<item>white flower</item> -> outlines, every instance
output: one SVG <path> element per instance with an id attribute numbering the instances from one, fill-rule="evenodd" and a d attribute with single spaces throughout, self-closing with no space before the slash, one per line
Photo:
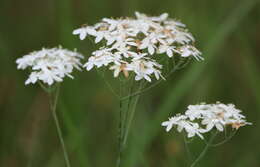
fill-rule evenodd
<path id="1" fill-rule="evenodd" d="M 85 39 L 88 34 L 93 35 L 97 34 L 96 30 L 92 27 L 85 26 L 85 27 L 80 28 L 73 31 L 73 35 L 79 35 L 80 39 L 83 40 Z"/>
<path id="2" fill-rule="evenodd" d="M 112 51 L 111 53 L 111 49 L 107 48 L 101 48 L 101 49 L 96 51 L 92 53 L 94 56 L 89 57 L 88 62 L 82 67 L 85 67 L 88 71 L 92 69 L 95 65 L 98 69 L 99 68 L 103 66 L 107 66 L 110 63 L 115 61 L 117 57 L 113 56 Z"/>
<path id="3" fill-rule="evenodd" d="M 109 24 L 110 25 L 108 30 L 111 31 L 115 30 L 116 28 L 120 23 L 120 21 L 118 20 L 106 18 L 103 18 L 102 21 L 104 21 L 104 22 Z"/>
<path id="4" fill-rule="evenodd" d="M 158 17 L 149 17 L 144 14 L 137 12 L 135 12 L 136 17 L 141 20 L 153 21 L 160 22 L 165 21 L 167 19 L 168 15 L 169 14 L 165 13 L 162 14 Z"/>
<path id="5" fill-rule="evenodd" d="M 151 82 L 151 80 L 150 75 L 154 74 L 157 80 L 161 77 L 161 73 L 159 69 L 163 68 L 162 67 L 161 65 L 151 60 L 142 58 L 143 55 L 139 55 L 139 59 L 138 57 L 135 57 L 130 65 L 129 63 L 129 68 L 130 70 L 135 72 L 136 74 L 135 80 L 138 80 L 136 81 L 143 79 L 143 78 L 149 82 Z"/>
<path id="6" fill-rule="evenodd" d="M 126 44 L 123 45 L 123 44 L 119 46 L 115 45 L 113 47 L 116 51 L 115 50 L 114 55 L 118 54 L 124 56 L 125 58 L 134 57 L 138 55 L 136 52 L 130 50 L 130 46 L 125 47 L 127 46 L 125 46 Z"/>
<path id="7" fill-rule="evenodd" d="M 137 45 L 134 40 L 133 38 L 126 38 L 128 39 L 122 38 L 124 39 L 118 39 L 114 40 L 117 41 L 113 44 L 112 48 L 119 50 L 126 50 L 130 51 L 132 46 L 137 46 Z"/>
<path id="8" fill-rule="evenodd" d="M 186 46 L 184 46 L 180 48 L 180 52 L 182 57 L 186 57 L 193 56 L 195 59 L 200 60 L 205 60 L 200 56 L 201 52 L 200 52 L 194 47 L 190 45 Z"/>
<path id="9" fill-rule="evenodd" d="M 188 109 L 185 113 L 186 116 L 192 121 L 196 119 L 198 119 L 202 118 L 203 114 L 204 114 L 204 110 L 203 110 L 204 108 L 204 104 L 203 106 L 201 105 L 197 106 L 199 105 L 190 105 L 187 107 Z"/>
<path id="10" fill-rule="evenodd" d="M 170 118 L 169 119 L 169 120 L 162 123 L 162 126 L 166 126 L 166 131 L 168 132 L 172 129 L 173 125 L 182 125 L 179 123 L 187 119 L 188 118 L 184 115 L 181 115 L 179 114 L 175 116 Z M 178 126 L 178 131 L 181 132 L 183 128 L 183 126 Z"/>
<path id="11" fill-rule="evenodd" d="M 114 77 L 118 77 L 120 72 L 123 72 L 124 76 L 127 77 L 129 76 L 128 70 L 129 72 L 129 67 L 127 66 L 129 66 L 127 62 L 116 62 L 116 63 L 108 69 L 113 70 L 114 70 Z"/>
<path id="12" fill-rule="evenodd" d="M 215 127 L 218 129 L 216 130 L 222 131 L 224 130 L 225 122 L 223 120 L 213 116 L 212 118 L 204 118 L 201 123 L 202 125 L 206 125 L 206 131 L 209 131 Z"/>
<path id="13" fill-rule="evenodd" d="M 175 46 L 163 45 L 162 44 L 159 48 L 158 53 L 166 53 L 170 58 L 173 57 L 173 53 L 175 52 L 175 53 L 179 52 L 175 49 L 176 47 Z"/>
<path id="14" fill-rule="evenodd" d="M 26 85 L 31 83 L 35 83 L 39 80 L 50 85 L 51 85 L 55 82 L 62 82 L 64 77 L 67 76 L 71 78 L 74 78 L 70 75 L 75 67 L 79 70 L 82 65 L 79 60 L 83 58 L 84 57 L 80 54 L 66 49 L 62 49 L 61 47 L 59 48 L 45 49 L 43 48 L 42 50 L 33 52 L 29 54 L 17 59 L 16 62 L 18 64 L 17 68 L 19 69 L 23 69 L 30 68 L 32 71 L 25 83 Z"/>
<path id="15" fill-rule="evenodd" d="M 169 132 L 175 124 L 176 128 L 177 126 L 177 131 L 181 133 L 184 128 L 187 133 L 188 138 L 192 137 L 196 135 L 203 139 L 203 135 L 202 137 L 201 132 L 203 130 L 201 130 L 198 123 L 194 123 L 186 119 L 188 118 L 188 117 L 184 115 L 176 115 L 176 116 L 169 118 L 169 120 L 162 123 L 162 126 L 166 126 L 166 131 Z"/>
<path id="16" fill-rule="evenodd" d="M 127 72 L 134 72 L 135 76 L 135 80 L 139 80 L 144 79 L 151 83 L 153 75 L 154 75 L 156 79 L 162 78 L 162 67 L 158 62 L 163 58 L 162 54 L 166 53 L 168 59 L 174 56 L 188 57 L 191 56 L 198 60 L 201 60 L 201 53 L 193 46 L 194 40 L 193 36 L 188 31 L 185 25 L 178 21 L 168 18 L 167 12 L 159 16 L 148 16 L 138 12 L 135 13 L 136 18 L 122 18 L 116 19 L 104 18 L 98 23 L 92 26 L 85 26 L 73 31 L 73 34 L 78 35 L 82 41 L 87 35 L 94 37 L 95 43 L 103 42 L 101 48 L 107 48 L 105 49 L 99 49 L 93 52 L 87 63 L 84 66 L 88 71 L 95 67 L 99 68 L 107 65 L 109 69 L 114 70 L 114 76 L 118 78 L 121 65 L 117 63 L 128 64 Z M 142 59 L 137 59 L 138 55 L 142 55 Z M 124 70 L 125 77 L 126 75 L 126 70 Z"/>
<path id="17" fill-rule="evenodd" d="M 195 137 L 193 136 L 198 135 L 201 139 L 205 139 L 204 138 L 201 134 L 203 132 L 203 128 L 202 130 L 198 123 L 188 122 L 190 121 L 186 122 L 184 127 L 188 135 L 187 136 L 188 138 Z"/>
<path id="18" fill-rule="evenodd" d="M 184 128 L 187 133 L 188 137 L 192 137 L 196 135 L 197 135 L 203 139 L 203 138 L 202 134 L 210 131 L 215 127 L 217 130 L 222 132 L 226 126 L 230 126 L 235 129 L 237 129 L 243 126 L 247 125 L 251 125 L 251 123 L 250 123 L 245 120 L 245 116 L 241 115 L 241 110 L 236 109 L 234 105 L 232 104 L 228 104 L 228 105 L 221 103 L 217 102 L 216 104 L 207 104 L 203 103 L 198 105 L 189 105 L 187 111 L 182 115 L 178 114 L 167 121 L 162 123 L 162 126 L 166 126 L 166 131 L 168 132 L 175 124 L 177 127 L 177 129 L 180 133 Z"/>

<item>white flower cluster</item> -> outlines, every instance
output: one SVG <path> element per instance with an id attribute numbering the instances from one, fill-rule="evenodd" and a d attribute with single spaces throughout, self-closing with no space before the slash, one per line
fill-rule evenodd
<path id="1" fill-rule="evenodd" d="M 199 60 L 204 59 L 199 55 L 201 54 L 192 44 L 195 40 L 185 27 L 185 25 L 177 21 L 168 18 L 168 14 L 165 13 L 157 17 L 149 17 L 144 14 L 136 12 L 136 18 L 112 19 L 104 18 L 101 22 L 91 26 L 84 26 L 73 31 L 73 35 L 79 35 L 80 39 L 83 40 L 88 36 L 93 36 L 95 39 L 95 43 L 104 42 L 102 47 L 92 53 L 92 55 L 84 66 L 87 70 L 91 70 L 94 67 L 110 66 L 109 70 L 114 70 L 114 77 L 117 77 L 121 71 L 127 78 L 130 70 L 135 73 L 135 80 L 139 80 L 144 79 L 151 82 L 151 75 L 155 76 L 157 80 L 161 77 L 163 78 L 161 73 L 162 65 L 155 61 L 161 58 L 161 54 L 165 54 L 171 58 L 176 54 L 182 57 L 187 57 L 192 56 Z M 154 56 L 156 53 L 157 57 Z"/>
<path id="2" fill-rule="evenodd" d="M 162 126 L 166 126 L 166 130 L 167 132 L 174 126 L 178 127 L 177 128 L 177 132 L 181 132 L 184 128 L 187 133 L 188 138 L 198 135 L 200 138 L 204 139 L 203 138 L 202 134 L 208 132 L 214 128 L 215 126 L 218 131 L 223 131 L 225 126 L 229 126 L 229 125 L 236 130 L 242 126 L 244 126 L 252 123 L 246 122 L 245 118 L 246 117 L 241 114 L 241 110 L 236 109 L 234 105 L 232 104 L 228 104 L 228 105 L 221 103 L 217 102 L 216 104 L 205 104 L 193 105 L 189 105 L 187 110 L 184 115 L 177 114 L 176 116 L 169 118 L 169 120 L 162 123 Z"/>
<path id="3" fill-rule="evenodd" d="M 32 71 L 29 77 L 26 81 L 25 83 L 26 85 L 31 83 L 33 84 L 40 80 L 44 83 L 48 83 L 46 84 L 51 85 L 56 81 L 57 82 L 61 82 L 65 76 L 67 76 L 71 78 L 74 78 L 69 74 L 73 71 L 73 67 L 79 70 L 82 65 L 79 60 L 84 57 L 80 54 L 76 52 L 65 49 L 63 49 L 60 47 L 58 48 L 47 49 L 43 48 L 42 50 L 33 52 L 29 54 L 17 59 L 16 62 L 18 65 L 17 69 L 25 69 L 29 67 Z"/>

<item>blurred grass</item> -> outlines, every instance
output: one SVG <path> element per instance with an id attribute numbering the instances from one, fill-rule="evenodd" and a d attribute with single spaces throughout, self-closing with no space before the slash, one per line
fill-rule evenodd
<path id="1" fill-rule="evenodd" d="M 214 102 L 223 98 L 223 102 L 234 102 L 240 108 L 244 110 L 249 120 L 255 124 L 250 127 L 241 128 L 240 132 L 228 143 L 211 151 L 199 166 L 260 166 L 258 142 L 260 138 L 258 125 L 260 104 L 260 89 L 259 70 L 260 60 L 258 54 L 260 21 L 259 23 L 260 11 L 258 1 L 248 0 L 224 0 L 214 1 L 202 0 L 198 1 L 184 0 L 167 0 L 161 1 L 139 0 L 87 0 L 54 0 L 38 1 L 0 0 L 0 59 L 2 63 L 0 73 L 0 166 L 21 167 L 37 166 L 52 167 L 64 166 L 63 158 L 52 119 L 49 115 L 48 102 L 47 96 L 35 85 L 25 87 L 23 83 L 26 78 L 26 72 L 16 71 L 15 59 L 33 50 L 39 50 L 42 46 L 51 47 L 60 44 L 71 49 L 76 48 L 88 57 L 93 49 L 92 43 L 85 41 L 81 41 L 71 34 L 73 29 L 85 23 L 92 24 L 105 17 L 133 16 L 135 10 L 153 15 L 168 12 L 171 17 L 175 17 L 186 24 L 197 40 L 198 48 L 202 48 L 203 56 L 207 59 L 203 62 L 195 62 L 182 71 L 175 74 L 169 80 L 143 95 L 138 106 L 125 157 L 125 167 L 142 166 L 186 166 L 186 156 L 181 137 L 175 133 L 166 134 L 160 126 L 160 122 L 166 119 L 170 114 L 181 112 L 189 104 L 204 101 Z M 61 97 L 58 106 L 58 113 L 62 123 L 63 132 L 73 166 L 114 166 L 116 160 L 117 109 L 117 101 L 98 75 L 94 72 L 76 72 L 74 80 L 66 79 L 62 87 Z M 192 152 L 198 153 L 202 145 L 195 138 Z"/>

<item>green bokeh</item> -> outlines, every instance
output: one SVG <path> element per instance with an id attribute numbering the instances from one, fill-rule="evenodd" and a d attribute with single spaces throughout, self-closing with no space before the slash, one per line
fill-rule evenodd
<path id="1" fill-rule="evenodd" d="M 178 112 L 183 112 L 187 105 L 204 101 L 212 103 L 218 101 L 225 103 L 233 103 L 242 110 L 253 125 L 241 128 L 232 140 L 221 146 L 211 149 L 198 166 L 203 167 L 256 167 L 260 165 L 260 128 L 258 124 L 260 120 L 260 60 L 258 48 L 260 43 L 260 8 L 257 0 L 220 0 L 216 1 L 204 0 L 105 0 L 0 0 L 0 75 L 0 167 L 56 167 L 65 166 L 60 146 L 48 105 L 48 96 L 36 85 L 23 85 L 28 73 L 16 69 L 15 59 L 34 50 L 38 50 L 43 47 L 53 47 L 59 45 L 71 49 L 76 48 L 88 58 L 95 46 L 88 41 L 81 41 L 71 33 L 74 29 L 85 23 L 92 24 L 105 17 L 133 16 L 135 11 L 156 15 L 166 12 L 185 23 L 196 39 L 196 45 L 202 51 L 205 61 L 201 62 L 195 61 L 184 69 L 176 73 L 169 79 L 141 96 L 138 106 L 125 157 L 124 167 L 168 167 L 172 166 L 181 167 L 187 166 L 187 157 L 182 138 L 178 133 L 166 133 L 159 124 L 169 116 Z M 58 112 L 62 125 L 65 140 L 73 167 L 114 167 L 117 154 L 117 136 L 118 102 L 95 71 L 89 72 L 75 72 L 75 80 L 66 79 L 62 85 L 61 94 L 58 105 Z M 191 145 L 191 151 L 197 156 L 204 145 L 197 137 Z"/>

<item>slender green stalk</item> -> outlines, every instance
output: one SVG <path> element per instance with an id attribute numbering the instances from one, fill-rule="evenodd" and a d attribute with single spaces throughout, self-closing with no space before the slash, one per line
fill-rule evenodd
<path id="1" fill-rule="evenodd" d="M 60 143 L 62 147 L 64 157 L 65 161 L 67 167 L 71 167 L 70 162 L 69 160 L 67 151 L 63 137 L 61 129 L 57 115 L 56 111 L 58 99 L 60 87 L 58 84 L 55 90 L 56 91 L 51 92 L 50 95 L 50 101 L 51 109 L 53 117 L 56 127 L 56 128 L 60 142 Z"/>
<path id="2" fill-rule="evenodd" d="M 96 70 L 98 74 L 98 76 L 99 74 L 101 78 L 102 78 L 106 85 L 115 96 L 120 99 L 120 95 L 117 94 L 115 90 L 114 90 L 112 86 L 107 80 L 105 77 L 105 71 L 101 72 L 100 70 L 96 69 Z"/>
<path id="3" fill-rule="evenodd" d="M 121 98 L 122 94 L 123 94 L 123 90 L 122 90 L 123 88 L 122 81 L 120 81 L 120 92 L 119 107 L 119 117 L 118 132 L 118 145 L 119 149 L 117 163 L 117 167 L 120 167 L 121 165 L 122 149 L 122 138 L 123 134 L 122 130 L 123 131 L 122 127 L 123 121 L 123 102 Z"/>
<path id="4" fill-rule="evenodd" d="M 124 93 L 123 94 L 125 86 L 123 85 L 123 81 L 120 81 L 120 95 L 119 104 L 120 109 L 119 114 L 118 136 L 119 149 L 119 153 L 117 163 L 117 167 L 119 167 L 121 166 L 121 162 L 123 151 L 125 147 L 130 129 L 132 121 L 133 121 L 134 115 L 136 108 L 140 95 L 134 97 L 130 96 L 127 100 L 129 101 L 125 102 L 125 99 L 122 98 Z M 133 80 L 128 80 L 132 83 L 130 85 L 129 92 L 127 93 L 131 94 L 133 90 L 134 85 Z M 138 90 L 139 91 L 141 90 L 144 84 L 141 81 Z M 125 104 L 128 106 L 124 107 L 124 105 Z"/>
<path id="5" fill-rule="evenodd" d="M 147 91 L 161 83 L 161 82 L 165 80 L 163 79 L 161 79 L 157 81 L 147 87 L 142 90 L 143 89 L 140 89 L 137 91 L 133 93 L 122 98 L 122 100 L 125 100 L 130 98 L 131 97 L 139 95 L 146 92 Z M 184 67 L 181 67 L 182 63 L 183 62 L 179 62 L 165 77 L 166 78 L 167 78 L 172 74 L 178 70 Z M 186 62 L 184 65 L 186 66 Z"/>
<path id="6" fill-rule="evenodd" d="M 194 167 L 204 156 L 208 150 L 210 146 L 211 142 L 212 143 L 218 132 L 215 132 L 210 138 L 209 142 L 207 143 L 205 147 L 200 154 L 196 159 L 191 165 L 190 167 Z"/>
<path id="7" fill-rule="evenodd" d="M 188 145 L 189 144 L 185 135 L 186 134 L 183 134 L 184 144 L 187 154 L 188 159 L 188 163 L 189 165 L 192 160 L 192 155 Z"/>
<path id="8" fill-rule="evenodd" d="M 227 142 L 235 135 L 237 131 L 236 130 L 233 132 L 222 141 L 217 143 L 212 144 L 214 143 L 208 145 L 211 147 L 216 147 L 221 145 Z"/>
<path id="9" fill-rule="evenodd" d="M 130 114 L 128 119 L 127 117 L 126 128 L 123 140 L 123 148 L 126 144 L 128 136 L 131 126 L 134 116 L 136 109 L 136 108 L 140 95 L 136 95 L 138 96 L 134 97 L 133 102 L 133 104 Z M 143 83 L 141 82 L 139 87 L 139 91 L 142 89 L 143 85 Z"/>
<path id="10" fill-rule="evenodd" d="M 133 96 L 130 96 L 128 100 L 127 98 L 127 107 L 126 112 L 124 118 L 124 124 L 123 129 L 124 127 L 124 133 L 125 131 L 126 133 L 127 126 L 127 122 L 129 115 L 129 113 L 131 108 L 131 104 L 133 99 Z M 131 78 L 130 82 L 130 86 L 129 89 L 128 94 L 131 94 L 134 90 L 135 85 L 134 82 L 135 81 L 134 78 Z M 125 136 L 125 132 L 124 134 L 123 137 Z"/>

